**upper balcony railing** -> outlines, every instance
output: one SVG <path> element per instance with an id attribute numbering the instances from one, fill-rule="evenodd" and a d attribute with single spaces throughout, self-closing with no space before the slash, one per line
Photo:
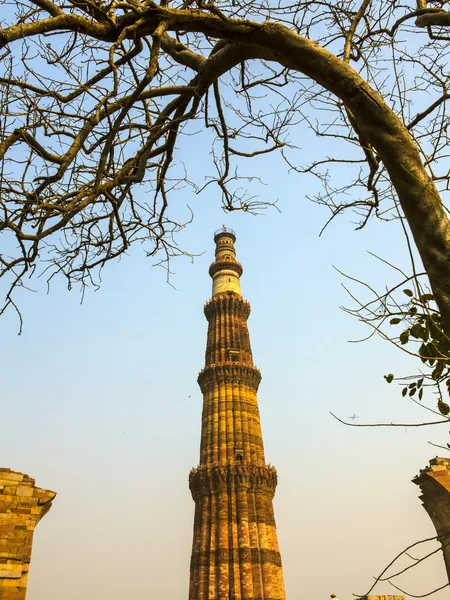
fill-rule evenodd
<path id="1" fill-rule="evenodd" d="M 223 226 L 223 227 L 215 231 L 214 236 L 214 241 L 216 242 L 218 238 L 223 236 L 226 235 L 230 235 L 236 242 L 236 236 L 235 231 L 230 228 L 225 227 L 227 226 Z"/>

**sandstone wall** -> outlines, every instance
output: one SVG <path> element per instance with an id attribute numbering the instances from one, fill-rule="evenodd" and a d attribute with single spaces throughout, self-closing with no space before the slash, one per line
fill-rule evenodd
<path id="1" fill-rule="evenodd" d="M 433 523 L 442 546 L 447 573 L 450 582 L 450 460 L 447 458 L 436 457 L 430 460 L 430 466 L 420 471 L 419 475 L 414 478 L 413 482 L 420 486 L 422 494 L 420 498 Z"/>
<path id="2" fill-rule="evenodd" d="M 365 596 L 357 600 L 405 600 L 405 596 L 391 595 L 384 595 L 380 596 L 368 595 L 370 596 Z"/>
<path id="3" fill-rule="evenodd" d="M 39 521 L 49 510 L 56 493 L 48 490 L 41 489 L 35 486 L 35 480 L 24 474 L 12 471 L 5 468 L 0 468 L 0 600 L 25 600 L 28 573 L 31 556 L 34 529 Z"/>

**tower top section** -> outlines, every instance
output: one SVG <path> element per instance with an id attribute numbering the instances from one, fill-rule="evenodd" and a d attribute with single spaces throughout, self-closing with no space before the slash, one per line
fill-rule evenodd
<path id="1" fill-rule="evenodd" d="M 214 240 L 216 244 L 218 240 L 218 239 L 223 236 L 230 237 L 233 239 L 233 244 L 236 240 L 236 236 L 235 231 L 231 229 L 224 226 L 223 227 L 215 231 L 214 236 Z"/>
<path id="2" fill-rule="evenodd" d="M 233 292 L 241 296 L 240 281 L 240 277 L 243 271 L 242 265 L 236 259 L 236 253 L 234 245 L 236 238 L 235 232 L 229 228 L 224 227 L 216 231 L 214 235 L 214 240 L 216 245 L 215 254 L 215 261 L 210 265 L 209 273 L 213 280 L 212 292 L 212 296 L 226 292 Z"/>

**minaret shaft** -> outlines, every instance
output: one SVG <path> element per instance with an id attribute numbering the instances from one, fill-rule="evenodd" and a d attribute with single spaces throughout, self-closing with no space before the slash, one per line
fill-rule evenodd
<path id="1" fill-rule="evenodd" d="M 196 506 L 195 512 L 189 600 L 285 600 L 282 570 L 272 503 L 278 476 L 274 468 L 265 464 L 264 451 L 257 398 L 257 391 L 261 377 L 253 362 L 247 323 L 251 305 L 241 297 L 239 280 L 243 268 L 235 259 L 234 234 L 224 229 L 216 235 L 216 261 L 211 265 L 210 274 L 213 279 L 213 298 L 204 306 L 209 325 L 204 367 L 198 379 L 203 395 L 202 429 L 199 467 L 190 471 L 190 487 Z"/>

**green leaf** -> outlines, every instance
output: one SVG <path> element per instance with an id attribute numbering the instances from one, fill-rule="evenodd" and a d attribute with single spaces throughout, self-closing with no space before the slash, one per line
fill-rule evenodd
<path id="1" fill-rule="evenodd" d="M 413 297 L 413 292 L 409 289 L 404 289 L 403 292 L 409 297 Z"/>
<path id="2" fill-rule="evenodd" d="M 408 343 L 409 339 L 409 330 L 405 330 L 400 334 L 399 339 L 402 345 Z"/>
<path id="3" fill-rule="evenodd" d="M 424 364 L 427 360 L 428 355 L 427 348 L 427 344 L 422 344 L 419 349 L 419 351 L 418 351 L 422 361 Z"/>
<path id="4" fill-rule="evenodd" d="M 424 379 L 422 378 L 418 380 L 417 383 L 417 387 L 420 389 L 422 386 Z"/>
<path id="5" fill-rule="evenodd" d="M 432 357 L 436 355 L 436 348 L 431 342 L 427 344 L 422 344 L 419 350 L 420 357 L 421 356 L 423 356 L 422 360 L 423 362 L 427 362 L 431 367 L 434 363 L 436 359 Z"/>
<path id="6" fill-rule="evenodd" d="M 422 340 L 426 341 L 428 337 L 426 329 L 419 324 L 417 323 L 411 327 L 410 332 L 412 336 L 418 339 L 422 339 Z"/>
<path id="7" fill-rule="evenodd" d="M 430 335 L 435 341 L 439 342 L 443 340 L 443 333 L 440 328 L 438 328 L 433 322 L 429 328 L 430 334 Z"/>
<path id="8" fill-rule="evenodd" d="M 409 311 L 410 314 L 415 314 L 417 313 L 417 309 L 416 307 L 412 307 Z"/>
<path id="9" fill-rule="evenodd" d="M 418 396 L 419 400 L 422 400 L 423 394 L 423 389 L 422 387 L 419 391 L 419 392 Z"/>
<path id="10" fill-rule="evenodd" d="M 438 408 L 442 415 L 448 415 L 450 411 L 450 406 L 446 403 L 440 400 L 438 402 Z"/>
<path id="11" fill-rule="evenodd" d="M 438 362 L 434 370 L 433 371 L 431 376 L 433 380 L 438 381 L 442 375 L 443 368 L 443 364 L 442 362 Z"/>
<path id="12" fill-rule="evenodd" d="M 403 388 L 402 392 L 402 396 L 405 397 L 407 393 L 408 390 L 406 386 L 405 388 Z"/>
<path id="13" fill-rule="evenodd" d="M 417 390 L 418 389 L 414 388 L 410 390 L 409 395 L 410 397 L 414 396 Z"/>
<path id="14" fill-rule="evenodd" d="M 420 296 L 420 300 L 425 303 L 429 302 L 434 300 L 434 295 L 430 294 L 424 294 Z"/>
<path id="15" fill-rule="evenodd" d="M 391 383 L 393 381 L 394 377 L 395 376 L 391 373 L 389 374 L 384 376 L 384 377 L 387 382 L 387 383 Z"/>
<path id="16" fill-rule="evenodd" d="M 442 358 L 447 357 L 448 359 L 449 355 L 449 347 L 448 340 L 444 339 L 442 340 L 441 340 L 437 346 L 437 354 L 441 356 Z"/>
<path id="17" fill-rule="evenodd" d="M 409 384 L 408 388 L 411 389 L 415 388 L 417 384 L 415 383 L 417 382 L 412 382 L 414 383 Z"/>
<path id="18" fill-rule="evenodd" d="M 399 318 L 394 318 L 390 320 L 390 324 L 393 325 L 399 324 L 401 321 L 401 319 Z"/>

